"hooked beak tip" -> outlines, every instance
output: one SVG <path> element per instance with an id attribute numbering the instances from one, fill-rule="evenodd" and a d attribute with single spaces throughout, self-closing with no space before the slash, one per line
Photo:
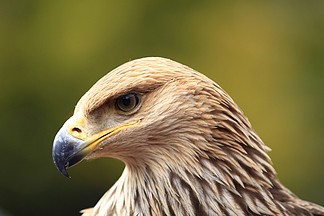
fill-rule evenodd
<path id="1" fill-rule="evenodd" d="M 54 157 L 53 160 L 54 158 L 54 163 L 56 167 L 62 175 L 68 178 L 71 178 L 67 171 L 68 165 L 68 163 L 61 163 L 57 161 L 56 162 Z"/>
<path id="2" fill-rule="evenodd" d="M 56 136 L 54 140 L 53 147 L 52 155 L 54 163 L 59 172 L 66 177 L 70 178 L 69 173 L 68 175 L 67 169 L 72 166 L 81 161 L 84 157 L 81 153 L 80 155 L 80 149 L 82 145 L 83 141 L 76 138 L 72 136 L 68 133 L 63 129 L 64 128 L 60 129 Z"/>

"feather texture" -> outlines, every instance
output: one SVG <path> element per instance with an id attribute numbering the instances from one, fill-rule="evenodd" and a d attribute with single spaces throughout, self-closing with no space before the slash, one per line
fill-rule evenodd
<path id="1" fill-rule="evenodd" d="M 217 84 L 205 76 L 186 66 L 167 59 L 151 57 L 131 61 L 117 68 L 102 78 L 84 95 L 76 106 L 75 115 L 81 113 L 86 117 L 89 127 L 102 129 L 134 119 L 141 119 L 141 124 L 137 127 L 126 130 L 102 145 L 100 150 L 95 150 L 87 158 L 112 157 L 122 160 L 126 166 L 120 178 L 115 184 L 100 200 L 93 209 L 84 210 L 83 215 L 99 216 L 118 215 L 189 215 L 324 215 L 324 208 L 298 198 L 280 183 L 267 153 L 270 149 L 266 146 L 255 132 L 247 118 L 226 92 Z M 136 92 L 142 95 L 141 108 L 132 116 L 120 116 L 113 111 L 114 98 L 129 92 Z"/>

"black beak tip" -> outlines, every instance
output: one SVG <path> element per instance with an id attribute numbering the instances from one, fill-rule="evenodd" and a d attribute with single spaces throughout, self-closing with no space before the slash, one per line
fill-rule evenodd
<path id="1" fill-rule="evenodd" d="M 65 168 L 61 169 L 63 170 L 59 170 L 62 175 L 68 178 L 71 178 L 71 176 L 70 176 Z"/>
<path id="2" fill-rule="evenodd" d="M 61 171 L 60 169 L 61 174 L 68 178 L 71 178 L 66 169 L 64 167 Z"/>
<path id="3" fill-rule="evenodd" d="M 71 178 L 67 171 L 67 167 L 65 166 L 58 166 L 55 162 L 55 165 L 59 171 L 62 175 L 68 178 Z"/>
<path id="4" fill-rule="evenodd" d="M 53 154 L 53 160 L 56 167 L 62 175 L 63 175 L 68 178 L 70 178 L 70 177 L 67 171 L 68 165 L 69 164 L 64 161 L 61 160 L 63 159 L 59 156 L 55 156 L 55 154 Z"/>
<path id="5" fill-rule="evenodd" d="M 68 159 L 73 149 L 73 145 L 70 145 L 67 134 L 64 129 L 63 131 L 62 128 L 57 134 L 54 140 L 52 154 L 53 161 L 56 167 L 62 175 L 69 178 L 70 177 L 67 171 L 68 166 L 69 164 Z"/>
<path id="6" fill-rule="evenodd" d="M 70 178 L 70 177 L 67 171 L 68 168 L 78 163 L 83 160 L 86 155 L 82 150 L 83 145 L 84 141 L 71 136 L 71 135 L 67 133 L 64 129 L 60 129 L 60 130 L 57 134 L 54 140 L 52 154 L 53 160 L 55 165 L 61 174 L 68 178 Z"/>

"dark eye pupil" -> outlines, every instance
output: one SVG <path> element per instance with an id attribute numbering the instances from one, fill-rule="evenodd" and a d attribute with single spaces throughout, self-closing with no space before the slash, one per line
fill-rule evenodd
<path id="1" fill-rule="evenodd" d="M 139 102 L 139 97 L 138 95 L 134 93 L 130 93 L 130 94 L 123 95 L 118 98 L 117 97 L 116 104 L 117 108 L 122 111 L 125 112 L 129 112 L 136 108 L 138 106 Z"/>
<path id="2" fill-rule="evenodd" d="M 127 107 L 131 105 L 131 99 L 130 95 L 125 95 L 127 96 L 122 97 L 121 102 L 123 105 L 123 106 Z"/>

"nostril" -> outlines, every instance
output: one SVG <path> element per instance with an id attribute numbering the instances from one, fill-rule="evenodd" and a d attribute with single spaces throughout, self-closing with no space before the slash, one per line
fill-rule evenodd
<path id="1" fill-rule="evenodd" d="M 69 129 L 69 133 L 76 138 L 83 140 L 85 140 L 87 138 L 87 134 L 84 130 L 83 128 L 77 127 L 72 127 Z"/>
<path id="2" fill-rule="evenodd" d="M 80 133 L 83 131 L 81 129 L 77 127 L 74 127 L 70 130 L 74 133 Z"/>

